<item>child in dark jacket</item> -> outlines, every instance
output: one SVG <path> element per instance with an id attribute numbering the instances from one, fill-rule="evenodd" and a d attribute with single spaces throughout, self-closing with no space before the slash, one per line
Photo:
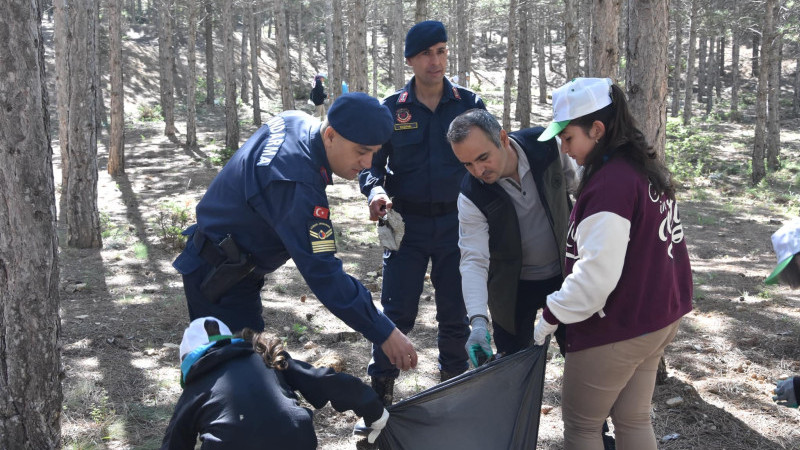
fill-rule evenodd
<path id="1" fill-rule="evenodd" d="M 194 449 L 198 435 L 204 449 L 315 449 L 317 445 L 312 411 L 301 405 L 294 391 L 299 391 L 312 406 L 318 409 L 330 401 L 336 411 L 352 410 L 371 426 L 369 441 L 373 442 L 388 420 L 388 413 L 373 390 L 355 377 L 326 368 L 315 368 L 305 362 L 293 359 L 282 348 L 280 341 L 247 329 L 243 330 L 241 339 L 233 337 L 225 324 L 213 317 L 196 318 L 186 330 L 180 347 L 181 365 L 181 380 L 184 390 L 178 402 L 162 443 L 162 449 Z"/>

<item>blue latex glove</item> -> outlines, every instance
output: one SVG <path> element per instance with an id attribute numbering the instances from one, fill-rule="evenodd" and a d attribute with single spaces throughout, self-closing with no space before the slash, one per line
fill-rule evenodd
<path id="1" fill-rule="evenodd" d="M 794 378 L 788 378 L 788 379 L 777 382 L 774 392 L 773 400 L 778 404 L 786 407 L 797 408 L 798 406 L 797 394 L 794 389 Z"/>
<path id="2" fill-rule="evenodd" d="M 482 317 L 474 317 L 471 322 L 472 329 L 465 346 L 470 359 L 474 367 L 478 367 L 490 359 L 493 355 L 491 344 L 491 337 L 487 328 L 487 321 Z"/>

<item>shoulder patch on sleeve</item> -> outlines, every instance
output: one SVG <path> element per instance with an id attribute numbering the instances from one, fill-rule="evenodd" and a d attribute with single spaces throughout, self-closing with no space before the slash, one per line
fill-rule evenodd
<path id="1" fill-rule="evenodd" d="M 308 222 L 309 241 L 311 245 L 312 253 L 335 253 L 336 248 L 334 232 L 332 224 L 329 220 L 319 219 L 313 219 Z"/>

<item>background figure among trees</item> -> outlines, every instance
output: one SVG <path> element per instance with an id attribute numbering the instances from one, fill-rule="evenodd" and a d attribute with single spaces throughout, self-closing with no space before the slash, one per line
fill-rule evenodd
<path id="1" fill-rule="evenodd" d="M 315 106 L 315 115 L 321 120 L 325 120 L 326 117 L 325 112 L 325 102 L 328 96 L 325 90 L 323 83 L 325 76 L 321 74 L 319 74 L 314 77 L 313 86 L 310 93 L 310 100 Z"/>

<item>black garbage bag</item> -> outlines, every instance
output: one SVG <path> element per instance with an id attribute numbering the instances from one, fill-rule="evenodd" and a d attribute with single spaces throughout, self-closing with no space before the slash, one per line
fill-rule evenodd
<path id="1" fill-rule="evenodd" d="M 535 346 L 492 362 L 435 386 L 389 407 L 390 417 L 386 426 L 379 436 L 377 442 L 380 450 L 446 450 L 450 449 L 467 450 L 527 450 L 536 449 L 548 342 L 543 346 Z"/>

